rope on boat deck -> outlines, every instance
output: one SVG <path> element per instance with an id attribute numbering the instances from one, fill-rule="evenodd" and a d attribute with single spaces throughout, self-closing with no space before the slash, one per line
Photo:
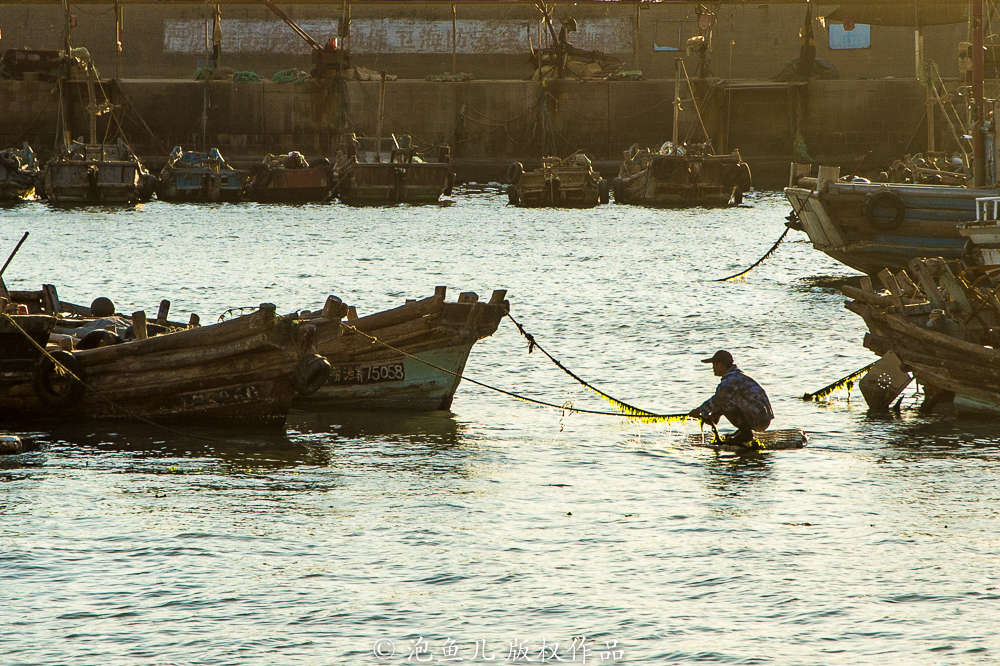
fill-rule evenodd
<path id="1" fill-rule="evenodd" d="M 653 413 L 632 406 L 611 397 L 585 382 L 567 369 L 540 346 L 531 335 L 525 332 L 522 326 L 507 313 L 519 330 L 529 341 L 529 350 L 536 347 L 542 351 L 559 367 L 583 384 L 610 402 L 621 410 L 616 412 L 593 410 L 573 407 L 569 401 L 561 405 L 543 401 L 499 388 L 467 377 L 410 354 L 352 326 L 342 322 L 342 326 L 384 347 L 427 366 L 476 385 L 514 398 L 521 401 L 566 412 L 625 418 L 630 421 L 646 423 L 663 422 L 683 422 L 691 418 L 687 413 L 670 415 Z"/>
<path id="2" fill-rule="evenodd" d="M 228 440 L 192 434 L 174 429 L 146 418 L 118 404 L 88 384 L 50 354 L 48 350 L 31 337 L 9 314 L 2 313 L 3 318 L 10 322 L 30 343 L 44 354 L 54 365 L 59 373 L 75 381 L 116 409 L 133 418 L 144 423 L 174 434 L 195 439 L 212 442 L 228 442 L 233 440 Z"/>
<path id="3" fill-rule="evenodd" d="M 791 228 L 786 226 L 785 230 L 774 244 L 759 260 L 743 271 L 739 273 L 723 278 L 712 280 L 714 282 L 724 282 L 737 281 L 741 279 L 768 259 L 774 254 L 785 238 Z"/>

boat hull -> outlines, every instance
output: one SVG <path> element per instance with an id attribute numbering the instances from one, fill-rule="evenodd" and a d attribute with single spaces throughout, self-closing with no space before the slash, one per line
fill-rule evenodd
<path id="1" fill-rule="evenodd" d="M 449 410 L 473 344 L 465 343 L 457 345 L 415 353 L 412 358 L 400 355 L 378 361 L 364 363 L 332 364 L 332 373 L 326 384 L 313 396 L 299 399 L 297 405 L 320 404 L 329 409 L 394 409 L 416 411 Z"/>
<path id="2" fill-rule="evenodd" d="M 658 207 L 681 207 L 692 206 L 723 207 L 740 203 L 743 194 L 750 189 L 748 169 L 743 173 L 745 166 L 738 155 L 669 155 L 656 153 L 649 156 L 649 163 L 643 168 L 632 173 L 626 173 L 626 166 L 614 182 L 615 203 L 634 204 Z"/>
<path id="3" fill-rule="evenodd" d="M 518 206 L 531 208 L 536 207 L 583 208 L 593 207 L 601 203 L 598 181 L 590 169 L 545 169 L 524 173 L 515 185 L 511 185 L 515 192 L 510 201 Z"/>
<path id="4" fill-rule="evenodd" d="M 296 404 L 322 409 L 390 409 L 424 411 L 449 410 L 470 352 L 476 342 L 493 334 L 510 307 L 503 290 L 495 291 L 489 302 L 480 302 L 474 294 L 463 294 L 457 303 L 445 303 L 443 286 L 434 297 L 408 302 L 402 306 L 356 319 L 349 319 L 341 325 L 328 315 L 318 320 L 318 352 L 328 360 L 333 370 L 326 382 L 313 396 L 297 398 Z"/>
<path id="5" fill-rule="evenodd" d="M 243 199 L 246 180 L 245 172 L 232 169 L 226 170 L 177 169 L 163 168 L 156 191 L 157 198 L 164 201 L 208 203 L 213 202 L 238 202 Z"/>
<path id="6" fill-rule="evenodd" d="M 261 170 L 252 177 L 250 188 L 251 195 L 254 200 L 267 203 L 290 202 L 313 202 L 324 201 L 330 197 L 332 186 L 332 179 L 329 166 L 323 165 L 314 167 L 298 168 L 271 167 Z"/>
<path id="7" fill-rule="evenodd" d="M 966 241 L 957 228 L 958 223 L 976 220 L 975 201 L 978 197 L 996 196 L 996 190 L 976 189 L 953 186 L 830 182 L 818 192 L 812 178 L 807 185 L 795 185 L 785 188 L 784 192 L 804 230 L 815 247 L 843 264 L 873 276 L 883 268 L 902 270 L 916 257 L 942 257 L 949 260 L 961 258 Z M 902 220 L 897 224 L 880 212 L 867 213 L 866 202 L 870 208 L 871 197 L 883 191 L 902 201 Z"/>
<path id="8" fill-rule="evenodd" d="M 70 423 L 86 420 L 151 420 L 159 422 L 226 424 L 230 426 L 280 426 L 284 421 L 294 393 L 290 379 L 304 355 L 288 333 L 277 329 L 273 306 L 233 320 L 109 346 L 72 352 L 87 389 L 69 400 L 39 390 L 38 368 L 34 380 L 14 385 L 3 395 L 3 419 L 19 423 L 49 422 Z"/>
<path id="9" fill-rule="evenodd" d="M 144 170 L 138 161 L 101 161 L 57 159 L 49 163 L 45 168 L 43 179 L 42 195 L 51 203 L 64 204 L 132 204 L 149 198 L 142 190 Z"/>
<path id="10" fill-rule="evenodd" d="M 337 176 L 336 196 L 344 203 L 351 205 L 376 205 L 398 203 L 437 203 L 443 194 L 448 193 L 453 177 L 450 172 L 450 165 L 443 163 L 409 163 L 391 162 L 369 163 L 351 162 Z"/>

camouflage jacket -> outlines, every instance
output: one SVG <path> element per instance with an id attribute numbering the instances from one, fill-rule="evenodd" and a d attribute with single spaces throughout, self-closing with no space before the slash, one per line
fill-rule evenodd
<path id="1" fill-rule="evenodd" d="M 714 419 L 719 416 L 724 416 L 737 428 L 750 427 L 755 430 L 765 430 L 774 416 L 769 400 L 763 388 L 755 381 L 733 365 L 722 378 L 714 395 L 703 403 L 699 409 L 704 416 Z"/>

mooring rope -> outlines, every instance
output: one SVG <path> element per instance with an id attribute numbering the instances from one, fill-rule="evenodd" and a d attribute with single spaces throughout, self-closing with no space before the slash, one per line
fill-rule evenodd
<path id="1" fill-rule="evenodd" d="M 50 354 L 46 348 L 42 346 L 35 340 L 8 314 L 2 313 L 3 317 L 8 321 L 54 364 L 59 374 L 68 377 L 82 385 L 86 390 L 90 391 L 116 409 L 137 420 L 149 425 L 154 426 L 170 433 L 199 440 L 222 443 L 236 441 L 197 435 L 177 430 L 146 418 L 118 404 L 88 384 Z"/>
<path id="2" fill-rule="evenodd" d="M 711 280 L 714 282 L 726 282 L 739 280 L 763 263 L 774 254 L 791 228 L 786 226 L 785 230 L 774 244 L 758 261 L 742 272 L 721 279 Z"/>
<path id="3" fill-rule="evenodd" d="M 853 372 L 846 376 L 813 393 L 806 393 L 800 398 L 804 401 L 818 401 L 828 396 L 841 388 L 847 388 L 848 394 L 852 389 L 856 379 L 871 369 L 877 361 L 875 361 L 858 370 Z"/>
<path id="4" fill-rule="evenodd" d="M 528 334 L 531 345 L 537 347 L 565 371 L 589 388 L 606 399 L 622 405 L 631 411 L 627 412 L 623 411 L 613 412 L 585 409 L 574 407 L 568 402 L 560 405 L 539 400 L 478 381 L 410 354 L 348 324 L 342 322 L 342 326 L 386 348 L 425 365 L 481 387 L 503 394 L 521 401 L 566 412 L 625 418 L 630 421 L 643 423 L 666 422 L 683 422 L 691 418 L 688 413 L 671 415 L 657 414 L 636 408 L 614 399 L 588 384 L 572 373 L 550 356 Z M 521 331 L 524 332 L 520 325 L 511 318 Z"/>
<path id="5" fill-rule="evenodd" d="M 649 419 L 649 422 L 657 422 L 684 421 L 691 417 L 687 414 L 658 414 L 636 407 L 607 394 L 586 381 L 568 369 L 539 344 L 533 335 L 527 332 L 522 325 L 507 312 L 506 316 L 515 324 L 521 334 L 529 343 L 529 354 L 536 348 L 549 358 L 555 365 L 579 383 L 595 393 L 608 402 L 618 410 L 618 415 L 638 419 Z"/>

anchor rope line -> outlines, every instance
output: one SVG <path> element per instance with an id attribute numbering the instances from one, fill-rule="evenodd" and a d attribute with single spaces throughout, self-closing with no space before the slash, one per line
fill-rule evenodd
<path id="1" fill-rule="evenodd" d="M 852 389 L 856 379 L 867 372 L 874 366 L 877 360 L 813 393 L 806 393 L 800 398 L 804 401 L 818 401 L 826 397 L 841 388 L 847 388 L 848 392 Z"/>
<path id="2" fill-rule="evenodd" d="M 532 334 L 528 333 L 520 323 L 511 316 L 509 312 L 505 314 L 515 325 L 521 334 L 529 343 L 529 354 L 536 348 L 552 361 L 555 365 L 579 383 L 600 396 L 618 410 L 617 415 L 642 420 L 646 422 L 659 422 L 684 421 L 691 417 L 687 413 L 681 414 L 658 414 L 636 407 L 607 394 L 580 377 L 567 368 L 540 345 Z"/>
<path id="3" fill-rule="evenodd" d="M 410 354 L 348 324 L 342 322 L 342 326 L 388 349 L 422 364 L 476 385 L 531 404 L 561 410 L 565 412 L 604 416 L 623 417 L 631 421 L 646 423 L 678 421 L 685 421 L 691 418 L 688 414 L 666 415 L 656 414 L 633 408 L 637 412 L 633 414 L 585 409 L 573 407 L 569 401 L 561 405 L 547 402 L 526 396 L 478 381 Z"/>
<path id="4" fill-rule="evenodd" d="M 714 282 L 727 282 L 739 280 L 748 274 L 763 263 L 773 255 L 784 240 L 791 227 L 786 227 L 782 234 L 770 249 L 758 260 L 748 268 L 741 272 L 724 278 L 712 280 Z"/>
<path id="5" fill-rule="evenodd" d="M 48 350 L 31 337 L 9 314 L 2 313 L 3 318 L 12 324 L 30 343 L 44 354 L 55 366 L 59 374 L 68 377 L 82 385 L 85 389 L 93 393 L 116 409 L 135 419 L 144 423 L 174 434 L 210 442 L 230 442 L 236 440 L 228 440 L 192 434 L 174 429 L 146 418 L 117 403 L 88 384 L 50 354 Z"/>

